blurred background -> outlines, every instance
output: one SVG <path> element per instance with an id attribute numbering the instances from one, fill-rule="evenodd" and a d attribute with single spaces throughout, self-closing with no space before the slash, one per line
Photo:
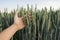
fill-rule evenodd
<path id="1" fill-rule="evenodd" d="M 20 17 L 26 15 L 26 19 L 25 17 L 24 21 L 26 25 L 26 27 L 24 29 L 17 31 L 11 39 L 12 40 L 60 40 L 60 0 L 0 0 L 0 32 L 1 32 L 5 29 L 12 25 L 14 22 L 15 9 L 16 10 L 20 11 L 18 13 L 19 18 Z M 28 15 L 31 15 L 32 17 L 33 18 L 29 18 Z"/>
<path id="2" fill-rule="evenodd" d="M 28 3 L 31 7 L 32 4 L 34 9 L 36 3 L 38 9 L 43 9 L 41 8 L 47 7 L 48 11 L 50 8 L 50 6 L 56 10 L 60 8 L 60 0 L 0 0 L 0 10 L 4 11 L 4 8 L 7 8 L 9 12 L 12 10 L 17 8 L 17 6 L 18 4 L 18 7 L 22 7 L 22 5 L 25 9 L 27 6 Z"/>

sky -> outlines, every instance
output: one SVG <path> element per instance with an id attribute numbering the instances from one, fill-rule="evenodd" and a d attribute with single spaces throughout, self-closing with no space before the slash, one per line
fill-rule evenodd
<path id="1" fill-rule="evenodd" d="M 47 9 L 49 9 L 51 5 L 53 7 L 51 8 L 58 9 L 60 8 L 60 0 L 0 0 L 0 10 L 2 10 L 3 11 L 5 7 L 6 9 L 7 7 L 8 11 L 15 9 L 13 8 L 17 8 L 17 4 L 18 4 L 20 8 L 21 7 L 23 6 L 24 8 L 28 6 L 27 5 L 28 3 L 30 7 L 32 4 L 34 8 L 36 3 L 37 4 L 37 8 L 40 9 L 45 8 L 43 7 L 47 7 Z"/>

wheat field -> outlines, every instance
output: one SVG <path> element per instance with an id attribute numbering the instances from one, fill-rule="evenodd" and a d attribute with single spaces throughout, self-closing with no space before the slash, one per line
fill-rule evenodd
<path id="1" fill-rule="evenodd" d="M 27 8 L 27 9 L 22 7 L 22 8 L 19 9 L 18 17 L 19 16 L 20 17 L 24 15 L 26 15 L 25 21 L 25 25 L 26 25 L 24 29 L 17 31 L 13 37 L 12 36 L 11 40 L 60 40 L 60 10 L 57 10 L 53 11 L 55 10 L 50 7 L 50 8 L 49 12 L 45 6 L 45 9 L 39 10 L 39 8 L 38 10 L 36 6 L 34 10 L 32 6 L 31 7 L 30 9 L 28 5 Z M 0 14 L 0 32 L 7 28 L 11 25 L 12 25 L 14 21 L 14 17 L 15 13 L 14 11 L 9 12 L 11 13 L 6 12 L 6 10 L 2 13 L 1 11 Z M 31 20 L 28 16 L 28 14 L 32 16 Z"/>

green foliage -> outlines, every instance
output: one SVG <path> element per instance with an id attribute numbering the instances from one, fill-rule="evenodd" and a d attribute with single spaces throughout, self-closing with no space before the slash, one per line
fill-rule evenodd
<path id="1" fill-rule="evenodd" d="M 28 4 L 27 7 L 27 11 L 26 9 L 22 7 L 19 11 L 18 16 L 20 17 L 26 15 L 25 21 L 26 27 L 24 29 L 17 31 L 15 35 L 13 36 L 12 40 L 59 40 L 60 38 L 60 10 L 58 10 L 54 11 L 50 6 L 50 11 L 47 11 L 47 10 L 46 6 L 45 9 L 39 10 L 38 10 L 36 6 L 34 10 L 32 5 L 30 9 Z M 4 12 L 3 15 L 1 12 L 0 15 L 0 25 L 2 29 L 3 30 L 9 26 L 13 24 L 14 20 L 14 18 L 15 12 L 11 12 L 11 13 Z M 28 15 L 31 15 L 32 17 L 33 18 L 29 18 Z"/>

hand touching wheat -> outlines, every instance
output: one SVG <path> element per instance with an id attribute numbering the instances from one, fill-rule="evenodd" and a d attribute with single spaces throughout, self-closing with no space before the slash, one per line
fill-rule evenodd
<path id="1" fill-rule="evenodd" d="M 24 28 L 25 25 L 24 24 L 23 19 L 22 21 L 23 17 L 18 18 L 20 17 L 18 17 L 18 12 L 16 10 L 14 18 L 14 23 L 19 31 L 20 29 Z"/>
<path id="2" fill-rule="evenodd" d="M 25 25 L 24 26 L 23 18 L 24 20 L 25 16 L 19 18 L 18 16 L 18 12 L 16 11 L 15 10 L 14 22 L 14 24 L 13 24 L 6 29 L 2 32 L 0 34 L 0 40 L 10 40 L 10 39 L 16 32 L 17 31 L 23 29 Z M 29 15 L 29 17 L 30 17 L 30 16 Z M 3 37 L 3 35 L 4 35 L 4 36 Z"/>

